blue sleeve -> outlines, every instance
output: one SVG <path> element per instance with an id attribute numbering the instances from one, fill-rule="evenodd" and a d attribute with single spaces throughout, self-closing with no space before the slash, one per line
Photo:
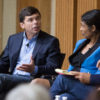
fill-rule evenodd
<path id="1" fill-rule="evenodd" d="M 97 75 L 92 74 L 90 77 L 90 84 L 95 85 L 100 85 L 100 74 L 95 74 Z"/>
<path id="2" fill-rule="evenodd" d="M 71 71 L 74 67 L 70 64 L 68 68 L 68 71 Z"/>
<path id="3" fill-rule="evenodd" d="M 32 74 L 35 75 L 38 73 L 38 66 L 35 66 L 34 71 L 33 70 Z"/>

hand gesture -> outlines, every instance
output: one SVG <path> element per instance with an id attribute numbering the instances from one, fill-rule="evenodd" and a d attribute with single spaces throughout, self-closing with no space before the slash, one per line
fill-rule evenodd
<path id="1" fill-rule="evenodd" d="M 79 81 L 85 84 L 89 84 L 90 82 L 90 74 L 89 73 L 85 73 L 73 71 L 70 72 L 74 75 L 74 77 L 79 80 L 81 80 Z"/>
<path id="2" fill-rule="evenodd" d="M 31 56 L 31 60 L 30 64 L 22 64 L 22 66 L 20 66 L 16 69 L 18 70 L 22 70 L 23 71 L 32 73 L 34 70 L 34 61 L 32 57 Z"/>

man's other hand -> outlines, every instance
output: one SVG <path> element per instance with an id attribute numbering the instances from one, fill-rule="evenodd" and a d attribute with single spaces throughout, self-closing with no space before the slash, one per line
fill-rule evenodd
<path id="1" fill-rule="evenodd" d="M 16 69 L 18 70 L 22 70 L 23 71 L 32 73 L 34 70 L 34 65 L 35 67 L 34 62 L 34 60 L 31 56 L 31 59 L 30 64 L 22 64 L 22 66 L 20 66 Z"/>

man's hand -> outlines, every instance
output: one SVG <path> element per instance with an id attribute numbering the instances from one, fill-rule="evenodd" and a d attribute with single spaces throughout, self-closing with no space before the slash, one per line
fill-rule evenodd
<path id="1" fill-rule="evenodd" d="M 90 82 L 90 74 L 89 73 L 85 73 L 73 71 L 70 72 L 75 76 L 76 79 L 81 80 L 79 81 L 85 84 L 89 84 Z"/>
<path id="2" fill-rule="evenodd" d="M 22 70 L 23 71 L 32 73 L 34 70 L 34 65 L 35 67 L 34 63 L 34 61 L 31 56 L 31 60 L 30 64 L 22 64 L 22 66 L 20 66 L 16 69 L 18 70 Z"/>
<path id="3" fill-rule="evenodd" d="M 100 70 L 100 59 L 97 63 L 96 67 Z"/>

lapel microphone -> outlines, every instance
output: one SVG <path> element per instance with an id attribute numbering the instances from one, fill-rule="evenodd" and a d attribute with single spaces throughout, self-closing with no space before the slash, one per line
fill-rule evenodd
<path id="1" fill-rule="evenodd" d="M 29 43 L 27 43 L 26 46 L 29 47 Z"/>

